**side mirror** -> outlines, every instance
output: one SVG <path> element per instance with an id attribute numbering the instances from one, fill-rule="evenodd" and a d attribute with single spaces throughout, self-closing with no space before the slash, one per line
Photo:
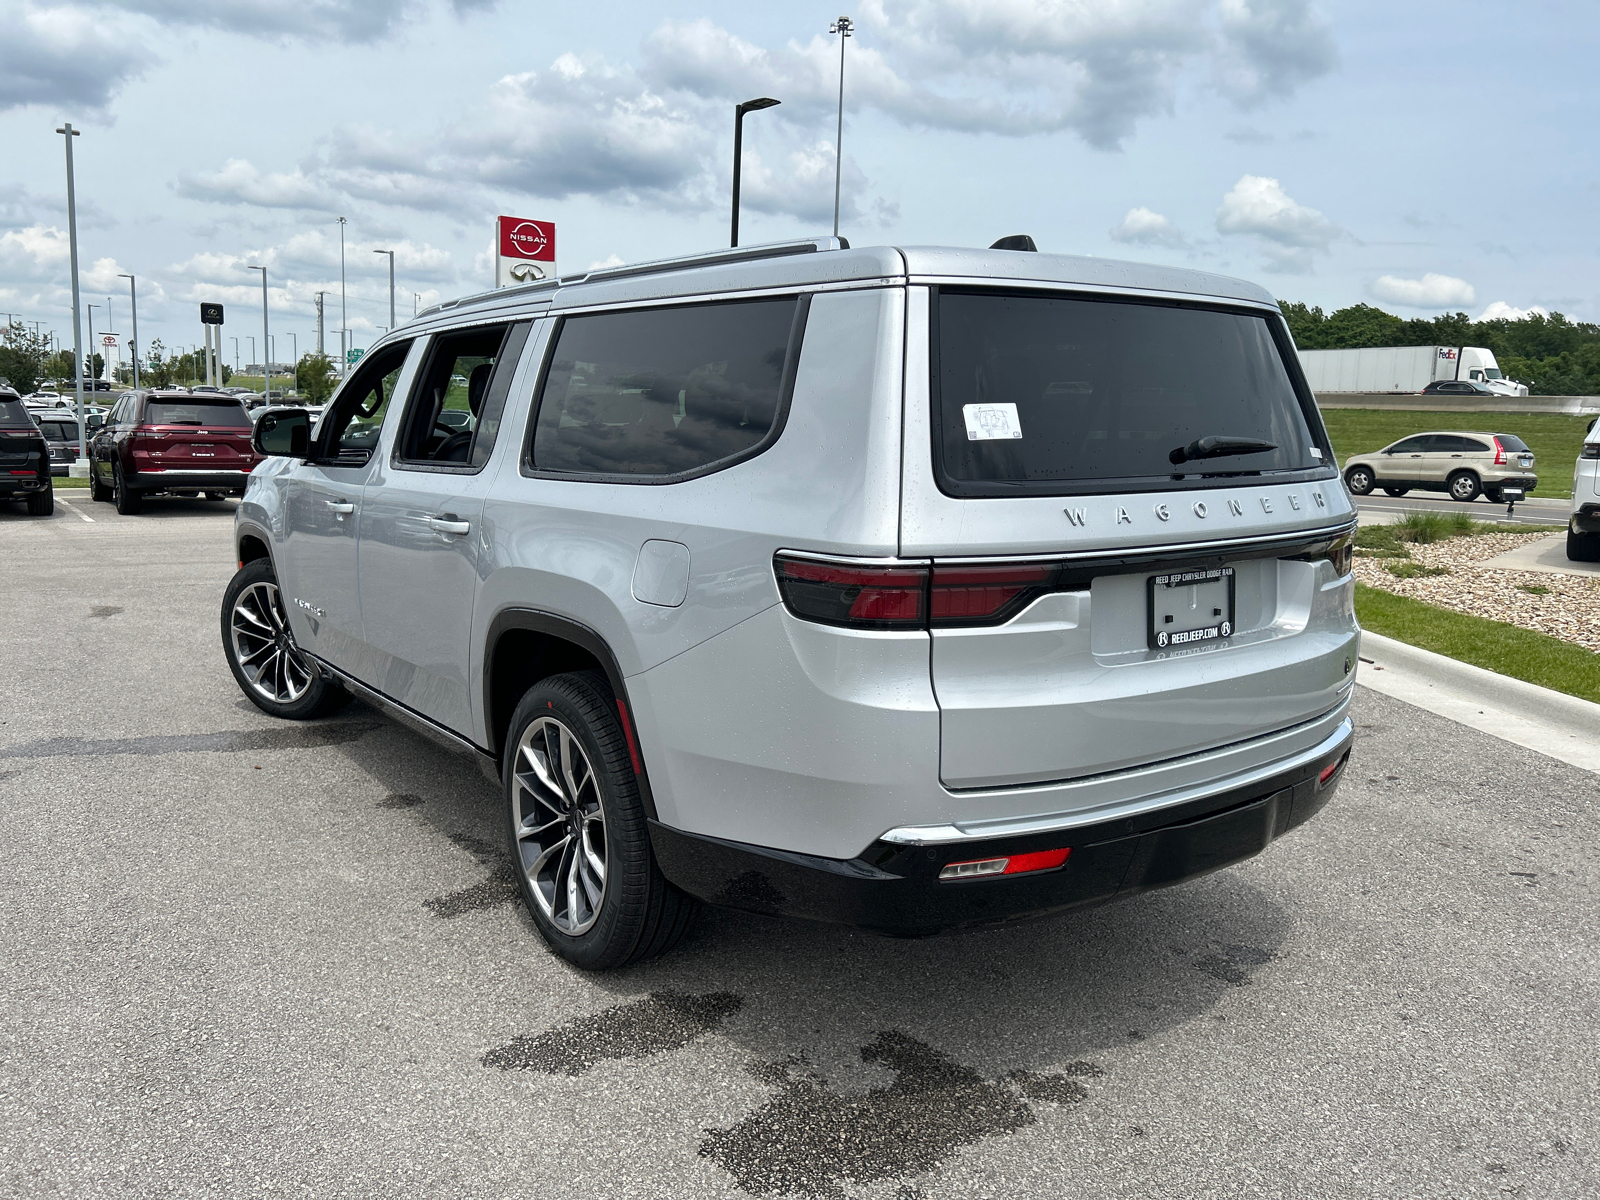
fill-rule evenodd
<path id="1" fill-rule="evenodd" d="M 301 408 L 286 407 L 270 409 L 262 413 L 256 421 L 252 437 L 252 446 L 256 453 L 263 456 L 285 456 L 303 458 L 309 453 L 310 427 L 310 414 Z"/>

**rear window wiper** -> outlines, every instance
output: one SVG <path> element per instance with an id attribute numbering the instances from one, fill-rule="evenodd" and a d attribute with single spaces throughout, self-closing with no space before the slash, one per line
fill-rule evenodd
<path id="1" fill-rule="evenodd" d="M 1269 452 L 1278 449 L 1276 444 L 1252 438 L 1211 435 L 1194 440 L 1187 446 L 1174 449 L 1169 454 L 1169 460 L 1174 466 L 1189 461 L 1218 457 Z"/>

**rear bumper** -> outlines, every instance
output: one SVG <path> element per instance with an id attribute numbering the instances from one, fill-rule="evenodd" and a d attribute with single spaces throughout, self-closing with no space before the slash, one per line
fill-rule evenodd
<path id="1" fill-rule="evenodd" d="M 1580 505 L 1571 515 L 1571 527 L 1575 532 L 1589 534 L 1600 533 L 1600 503 L 1587 502 Z"/>
<path id="2" fill-rule="evenodd" d="M 180 491 L 191 490 L 204 490 L 243 491 L 248 482 L 250 472 L 246 470 L 174 469 L 158 471 L 143 471 L 131 473 L 126 477 L 128 485 L 145 491 L 156 490 Z"/>
<path id="3" fill-rule="evenodd" d="M 1498 478 L 1485 476 L 1482 481 L 1482 487 L 1486 489 L 1498 489 L 1506 487 L 1521 487 L 1528 491 L 1534 490 L 1538 484 L 1538 476 L 1505 476 Z"/>
<path id="4" fill-rule="evenodd" d="M 1352 723 L 1347 717 L 1313 756 L 1297 756 L 1294 766 L 1172 806 L 1067 829 L 933 846 L 879 840 L 856 859 L 838 860 L 763 848 L 684 832 L 652 821 L 652 842 L 663 873 L 676 886 L 708 903 L 749 911 L 849 925 L 896 936 L 919 936 L 955 928 L 1039 917 L 1177 883 L 1246 860 L 1326 806 L 1341 779 L 1353 739 Z M 1035 874 L 939 881 L 939 872 L 947 863 L 1003 857 L 1070 846 L 1071 854 L 1063 868 Z M 1325 784 L 1318 780 L 1328 766 L 1338 767 Z"/>
<path id="5" fill-rule="evenodd" d="M 28 477 L 9 476 L 0 475 L 0 497 L 11 497 L 31 494 L 51 486 L 49 475 L 39 475 Z"/>

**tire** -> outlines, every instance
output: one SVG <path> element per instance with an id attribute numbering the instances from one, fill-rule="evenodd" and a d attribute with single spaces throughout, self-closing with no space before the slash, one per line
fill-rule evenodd
<path id="1" fill-rule="evenodd" d="M 204 494 L 206 500 L 216 502 L 226 499 L 227 493 L 220 491 L 206 491 Z"/>
<path id="2" fill-rule="evenodd" d="M 1451 498 L 1460 502 L 1470 502 L 1476 499 L 1481 490 L 1479 478 L 1471 471 L 1458 471 L 1450 476 L 1447 482 L 1448 492 Z"/>
<path id="3" fill-rule="evenodd" d="M 221 611 L 221 629 L 224 652 L 234 677 L 247 698 L 267 714 L 287 720 L 304 720 L 326 715 L 343 706 L 351 697 L 335 682 L 320 671 L 294 644 L 270 559 L 260 558 L 247 563 L 238 570 L 226 588 Z"/>
<path id="4" fill-rule="evenodd" d="M 1570 562 L 1600 562 L 1600 534 L 1578 532 L 1569 524 L 1566 542 L 1566 556 Z"/>
<path id="5" fill-rule="evenodd" d="M 688 928 L 699 905 L 664 879 L 655 861 L 631 757 L 607 680 L 598 672 L 577 672 L 548 677 L 529 690 L 518 704 L 508 730 L 503 771 L 510 851 L 521 896 L 542 936 L 556 954 L 584 970 L 606 970 L 658 955 L 676 944 Z M 563 753 L 572 770 L 551 770 L 550 761 L 563 762 Z"/>
<path id="6" fill-rule="evenodd" d="M 142 496 L 138 491 L 125 485 L 122 469 L 119 463 L 113 462 L 112 500 L 118 513 L 122 515 L 131 515 L 139 513 L 142 507 Z"/>
<path id="7" fill-rule="evenodd" d="M 1348 468 L 1345 474 L 1345 480 L 1347 488 L 1352 495 L 1363 496 L 1371 493 L 1374 486 L 1373 476 L 1369 468 L 1362 466 Z"/>
<path id="8" fill-rule="evenodd" d="M 108 502 L 113 498 L 111 489 L 102 484 L 94 468 L 95 464 L 91 460 L 89 483 L 90 499 L 95 502 Z"/>
<path id="9" fill-rule="evenodd" d="M 1500 489 L 1484 488 L 1483 493 L 1486 500 L 1491 504 L 1498 505 L 1504 502 L 1504 496 Z"/>
<path id="10" fill-rule="evenodd" d="M 1405 496 L 1409 492 L 1409 488 L 1384 487 L 1383 490 L 1388 496 L 1397 498 Z"/>
<path id="11" fill-rule="evenodd" d="M 27 512 L 33 516 L 51 516 L 54 511 L 54 504 L 53 485 L 48 485 L 44 491 L 31 494 L 27 498 Z"/>

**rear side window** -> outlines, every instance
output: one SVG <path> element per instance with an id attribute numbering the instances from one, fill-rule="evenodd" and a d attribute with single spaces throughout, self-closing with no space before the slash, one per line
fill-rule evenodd
<path id="1" fill-rule="evenodd" d="M 475 469 L 485 465 L 495 442 L 511 377 L 515 373 L 531 324 L 524 321 L 514 326 L 481 327 L 438 336 L 414 387 L 395 454 L 397 460 L 420 465 Z"/>
<path id="2" fill-rule="evenodd" d="M 248 428 L 252 425 L 247 413 L 239 402 L 230 398 L 225 402 L 200 396 L 183 400 L 167 400 L 151 399 L 146 403 L 144 423 L 160 425 L 182 425 Z"/>
<path id="3" fill-rule="evenodd" d="M 1515 435 L 1501 433 L 1495 435 L 1504 449 L 1509 452 L 1518 453 L 1529 453 L 1530 449 L 1524 441 Z"/>
<path id="4" fill-rule="evenodd" d="M 536 471 L 604 477 L 679 477 L 719 469 L 759 451 L 780 433 L 798 352 L 807 304 L 804 296 L 574 316 L 562 321 L 540 395 L 531 448 L 531 465 Z"/>
<path id="5" fill-rule="evenodd" d="M 1066 296 L 946 289 L 937 297 L 933 386 L 936 408 L 936 463 L 944 491 L 965 496 L 1044 495 L 1238 484 L 1241 476 L 1277 476 L 1322 468 L 1333 460 L 1324 434 L 1309 425 L 1267 317 L 1239 311 Z M 1172 463 L 1172 455 L 1207 437 L 1272 447 Z"/>
<path id="6" fill-rule="evenodd" d="M 0 399 L 0 428 L 30 430 L 35 428 L 34 424 L 21 400 Z"/>

